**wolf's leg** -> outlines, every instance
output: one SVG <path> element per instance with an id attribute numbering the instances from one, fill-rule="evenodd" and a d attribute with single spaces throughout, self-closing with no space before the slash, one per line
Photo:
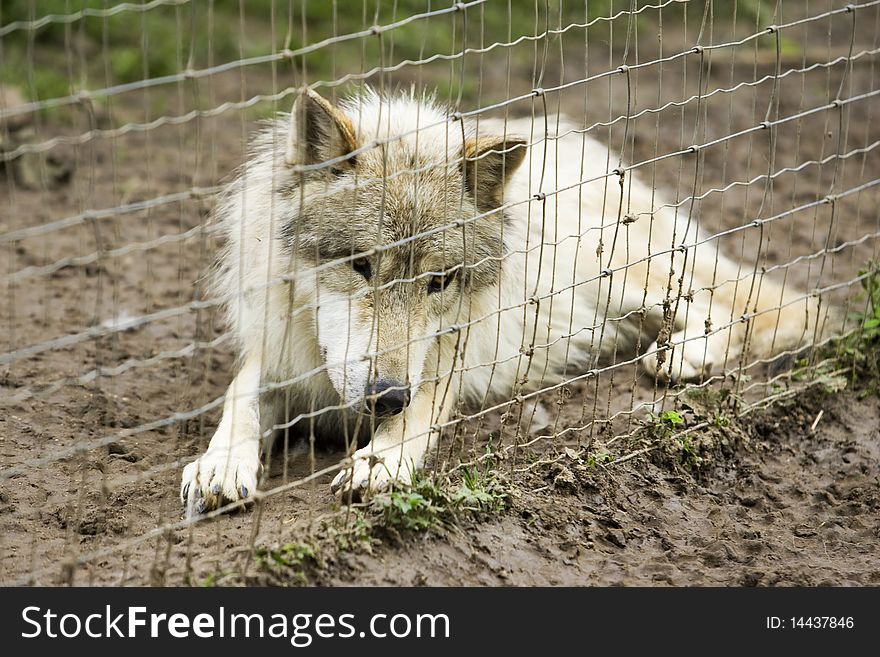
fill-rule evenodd
<path id="1" fill-rule="evenodd" d="M 727 361 L 732 361 L 738 356 L 740 348 L 740 339 L 731 339 L 731 332 L 742 332 L 738 327 L 712 332 L 710 324 L 708 335 L 706 329 L 710 317 L 707 307 L 696 306 L 689 308 L 687 324 L 684 330 L 672 332 L 665 344 L 661 346 L 656 340 L 651 344 L 641 362 L 646 371 L 662 380 L 681 381 L 694 381 L 711 375 L 721 370 Z M 720 309 L 713 308 L 713 314 L 727 324 L 730 320 L 728 308 Z"/>
<path id="2" fill-rule="evenodd" d="M 205 452 L 200 458 L 186 466 L 183 471 L 180 495 L 188 513 L 198 513 L 217 508 L 225 501 L 231 502 L 248 497 L 255 491 L 260 467 L 260 427 L 259 390 L 261 374 L 261 365 L 259 357 L 248 357 L 244 362 L 239 372 L 227 390 L 221 421 Z"/>
<path id="3" fill-rule="evenodd" d="M 455 386 L 446 384 L 445 380 L 439 383 L 427 386 L 427 390 L 420 391 L 403 413 L 387 420 L 379 426 L 370 444 L 354 453 L 352 466 L 339 472 L 330 485 L 334 492 L 348 492 L 362 496 L 368 492 L 381 490 L 393 481 L 410 482 L 414 472 L 422 466 L 435 434 L 430 427 L 447 420 L 455 403 Z"/>
<path id="4" fill-rule="evenodd" d="M 719 290 L 715 284 L 716 265 L 714 254 L 699 253 L 698 261 L 691 264 L 683 282 L 687 285 L 681 292 L 677 288 L 683 281 L 672 280 L 664 262 L 659 262 L 647 272 L 644 305 L 653 312 L 662 313 L 655 318 L 659 321 L 659 335 L 649 337 L 653 340 L 641 360 L 642 369 L 661 380 L 684 381 L 699 380 L 722 369 L 726 362 L 738 356 L 741 340 L 731 334 L 741 332 L 741 327 L 731 323 L 734 301 L 731 284 Z M 677 257 L 669 266 L 676 270 L 686 265 Z M 634 267 L 635 280 L 641 279 L 642 269 Z M 664 321 L 662 312 L 669 312 Z M 711 260 L 704 256 L 713 255 Z"/>
<path id="5" fill-rule="evenodd" d="M 798 289 L 785 290 L 770 279 L 759 280 L 745 277 L 734 285 L 737 275 L 733 264 L 723 260 L 724 276 L 719 275 L 720 283 L 715 286 L 711 307 L 705 298 L 678 310 L 680 315 L 687 310 L 686 328 L 671 334 L 666 345 L 652 344 L 641 362 L 648 372 L 673 381 L 699 379 L 739 365 L 739 360 L 745 349 L 749 359 L 768 358 L 784 350 L 794 350 L 812 343 L 840 326 L 832 309 L 821 310 L 817 299 Z M 658 354 L 664 362 L 659 366 Z"/>

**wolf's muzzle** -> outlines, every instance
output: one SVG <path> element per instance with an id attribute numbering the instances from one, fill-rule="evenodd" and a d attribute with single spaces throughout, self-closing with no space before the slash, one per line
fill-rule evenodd
<path id="1" fill-rule="evenodd" d="M 410 392 L 408 386 L 398 381 L 386 379 L 381 379 L 368 387 L 368 395 L 366 399 L 367 410 L 378 417 L 388 417 L 399 414 L 410 403 Z"/>

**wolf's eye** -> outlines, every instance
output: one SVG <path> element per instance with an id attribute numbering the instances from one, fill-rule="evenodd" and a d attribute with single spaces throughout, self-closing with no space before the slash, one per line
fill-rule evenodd
<path id="1" fill-rule="evenodd" d="M 370 263 L 367 258 L 358 258 L 350 262 L 353 270 L 368 280 L 372 277 L 372 271 Z"/>
<path id="2" fill-rule="evenodd" d="M 435 275 L 430 278 L 428 282 L 428 293 L 431 294 L 437 293 L 447 288 L 454 279 L 455 277 L 455 272 Z"/>

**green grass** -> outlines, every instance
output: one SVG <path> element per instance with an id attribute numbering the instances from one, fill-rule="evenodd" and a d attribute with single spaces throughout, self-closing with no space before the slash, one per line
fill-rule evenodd
<path id="1" fill-rule="evenodd" d="M 603 464 L 609 463 L 613 460 L 613 456 L 609 453 L 604 451 L 589 452 L 586 457 L 585 462 L 588 468 L 593 469 Z"/>
<path id="2" fill-rule="evenodd" d="M 461 470 L 461 481 L 458 486 L 451 485 L 448 479 L 427 478 L 416 475 L 411 484 L 375 496 L 371 501 L 370 510 L 374 517 L 372 528 L 380 528 L 419 532 L 443 526 L 467 516 L 501 512 L 505 507 L 506 494 L 499 481 L 487 468 L 483 470 L 474 468 Z"/>
<path id="3" fill-rule="evenodd" d="M 318 548 L 306 543 L 287 543 L 275 548 L 261 547 L 254 552 L 254 564 L 259 570 L 273 572 L 296 584 L 307 584 L 305 569 L 307 565 L 317 563 L 318 559 Z"/>
<path id="4" fill-rule="evenodd" d="M 860 272 L 862 292 L 854 298 L 855 303 L 860 304 L 861 309 L 850 312 L 849 322 L 856 328 L 852 334 L 832 346 L 837 352 L 836 357 L 839 362 L 852 368 L 852 378 L 862 383 L 862 394 L 880 394 L 880 261 L 871 260 Z"/>
<path id="5" fill-rule="evenodd" d="M 666 410 L 657 415 L 649 414 L 645 422 L 642 440 L 647 439 L 647 444 L 656 447 L 655 457 L 658 461 L 676 467 L 683 466 L 692 473 L 696 474 L 713 463 L 715 451 L 730 449 L 732 436 L 736 435 L 731 421 L 724 413 L 724 408 L 730 396 L 698 388 L 686 392 L 679 403 L 689 414 L 688 421 L 678 410 Z M 693 427 L 689 432 L 683 432 L 686 426 Z"/>
<path id="6" fill-rule="evenodd" d="M 209 574 L 198 584 L 202 587 L 208 588 L 222 586 L 224 582 L 230 579 L 234 580 L 235 576 L 235 571 L 226 570 Z"/>
<path id="7" fill-rule="evenodd" d="M 310 545 L 298 543 L 290 543 L 282 546 L 276 549 L 258 549 L 255 553 L 255 561 L 258 566 L 279 566 L 283 567 L 300 566 L 306 559 L 314 559 L 316 555 L 315 549 Z"/>
<path id="8" fill-rule="evenodd" d="M 35 100 L 67 95 L 81 89 L 125 83 L 168 75 L 183 70 L 188 66 L 199 68 L 244 56 L 261 53 L 272 46 L 261 17 L 252 30 L 240 29 L 237 13 L 233 14 L 231 2 L 193 2 L 180 7 L 162 7 L 143 13 L 124 12 L 108 17 L 88 16 L 71 23 L 51 23 L 36 30 L 17 30 L 4 38 L 0 68 L 6 81 L 19 86 Z M 49 14 L 66 15 L 88 8 L 102 9 L 115 4 L 100 0 L 44 0 L 33 3 L 22 0 L 3 1 L 0 11 L 0 24 L 37 19 Z M 248 2 L 247 7 L 269 4 Z"/>
<path id="9" fill-rule="evenodd" d="M 647 419 L 648 426 L 658 437 L 662 437 L 670 435 L 680 426 L 684 424 L 684 419 L 678 411 L 672 410 L 666 410 L 655 416 L 653 413 L 649 413 Z"/>
<path id="10" fill-rule="evenodd" d="M 792 365 L 792 380 L 800 382 L 809 382 L 814 385 L 819 385 L 827 394 L 836 394 L 848 387 L 853 387 L 861 397 L 880 393 L 880 261 L 869 261 L 859 272 L 862 290 L 850 299 L 845 335 L 831 339 L 828 343 L 795 360 Z"/>
<path id="11" fill-rule="evenodd" d="M 69 24 L 51 23 L 35 31 L 15 30 L 3 40 L 6 74 L 11 75 L 32 63 L 35 69 L 68 60 L 78 79 L 67 82 L 69 87 L 83 86 L 91 78 L 103 79 L 107 67 L 115 84 L 162 76 L 191 67 L 198 68 L 288 48 L 294 50 L 327 39 L 360 32 L 374 25 L 387 25 L 416 14 L 447 7 L 452 3 L 426 0 L 406 0 L 361 3 L 320 1 L 249 0 L 243 4 L 233 0 L 216 0 L 212 2 L 194 2 L 178 7 L 159 7 L 144 13 L 125 12 L 109 17 L 88 16 Z M 478 47 L 482 38 L 485 43 L 508 39 L 508 32 L 515 37 L 543 30 L 560 19 L 558 2 L 551 2 L 548 13 L 541 2 L 537 11 L 517 8 L 509 14 L 507 3 L 494 1 L 468 11 L 467 21 L 457 12 L 415 21 L 381 35 L 344 41 L 297 58 L 292 67 L 318 80 L 361 70 L 363 61 L 369 67 L 404 59 L 417 59 L 437 53 L 450 54 L 466 43 Z M 113 5 L 105 0 L 46 0 L 34 3 L 23 0 L 11 0 L 0 7 L 0 24 L 37 19 L 49 14 L 65 15 L 85 8 L 100 9 Z M 583 9 L 563 9 L 562 20 L 583 20 Z M 59 92 L 58 86 L 38 84 L 34 90 L 42 97 Z M 29 37 L 33 37 L 33 63 L 28 60 Z M 591 3 L 597 13 L 604 3 Z M 88 53 L 81 62 L 76 55 Z"/>
<path id="12" fill-rule="evenodd" d="M 309 583 L 308 572 L 310 567 L 320 568 L 321 564 L 334 561 L 341 552 L 371 552 L 377 544 L 389 538 L 398 540 L 410 535 L 450 529 L 465 521 L 483 518 L 502 512 L 507 508 L 508 492 L 493 469 L 491 459 L 486 459 L 484 468 L 462 468 L 446 475 L 416 475 L 409 485 L 398 484 L 391 489 L 375 495 L 365 504 L 343 508 L 322 521 L 306 540 L 272 547 L 263 546 L 254 551 L 253 562 L 257 572 L 277 583 L 301 585 Z M 204 580 L 203 585 L 214 585 L 219 581 L 240 583 L 250 581 L 240 575 L 222 573 Z"/>
<path id="13" fill-rule="evenodd" d="M 124 12 L 108 17 L 87 16 L 71 23 L 51 23 L 37 30 L 16 30 L 2 39 L 0 54 L 0 79 L 21 88 L 31 99 L 48 99 L 91 89 L 165 76 L 190 68 L 199 69 L 239 59 L 301 47 L 451 6 L 451 0 L 368 0 L 364 2 L 321 0 L 213 0 L 158 7 L 144 13 Z M 327 81 L 380 66 L 460 51 L 464 46 L 477 48 L 616 13 L 629 7 L 629 0 L 591 0 L 585 7 L 583 2 L 556 0 L 535 3 L 499 0 L 490 0 L 483 5 L 415 21 L 378 35 L 342 41 L 278 64 L 279 77 L 285 85 Z M 471 56 L 459 61 L 434 63 L 423 82 L 437 87 L 441 97 L 475 99 L 481 89 L 480 56 Z M 535 43 L 527 41 L 511 49 L 496 49 L 485 61 L 505 65 L 509 53 L 514 69 L 530 72 L 545 57 L 557 57 L 560 48 L 583 48 L 584 34 L 581 28 Z M 117 4 L 108 0 L 4 0 L 0 5 L 0 24 L 38 19 L 49 14 L 70 14 L 86 8 L 103 9 Z M 673 4 L 664 9 L 665 24 L 676 24 L 687 11 L 689 23 L 697 26 L 703 15 L 703 1 L 697 0 L 686 5 Z M 739 0 L 738 18 L 743 24 L 772 15 L 770 0 Z M 601 21 L 591 28 L 592 38 L 603 41 L 612 29 L 621 47 L 630 21 L 623 15 L 611 24 Z M 716 21 L 732 17 L 732 0 L 716 0 L 714 6 Z M 637 30 L 657 20 L 656 9 L 639 15 L 632 24 Z M 415 77 L 423 72 L 412 69 L 407 74 Z"/>
<path id="14" fill-rule="evenodd" d="M 880 342 L 880 261 L 871 261 L 858 274 L 863 277 L 861 281 L 863 292 L 858 298 L 866 302 L 866 310 L 856 313 L 855 318 L 860 323 L 859 342 L 875 345 Z"/>

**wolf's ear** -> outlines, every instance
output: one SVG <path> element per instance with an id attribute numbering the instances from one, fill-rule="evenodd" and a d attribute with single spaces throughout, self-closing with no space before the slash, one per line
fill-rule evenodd
<path id="1" fill-rule="evenodd" d="M 357 142 L 351 122 L 337 107 L 311 89 L 306 88 L 299 95 L 292 108 L 290 128 L 285 158 L 287 165 L 302 165 L 315 164 L 346 155 L 357 148 Z M 331 170 L 337 170 L 352 167 L 354 162 L 352 157 L 333 166 Z"/>
<path id="2" fill-rule="evenodd" d="M 472 138 L 465 141 L 463 169 L 466 185 L 476 201 L 479 209 L 486 211 L 496 208 L 501 205 L 503 188 L 515 170 L 521 165 L 526 153 L 527 140 L 519 137 L 484 136 L 476 139 Z"/>

